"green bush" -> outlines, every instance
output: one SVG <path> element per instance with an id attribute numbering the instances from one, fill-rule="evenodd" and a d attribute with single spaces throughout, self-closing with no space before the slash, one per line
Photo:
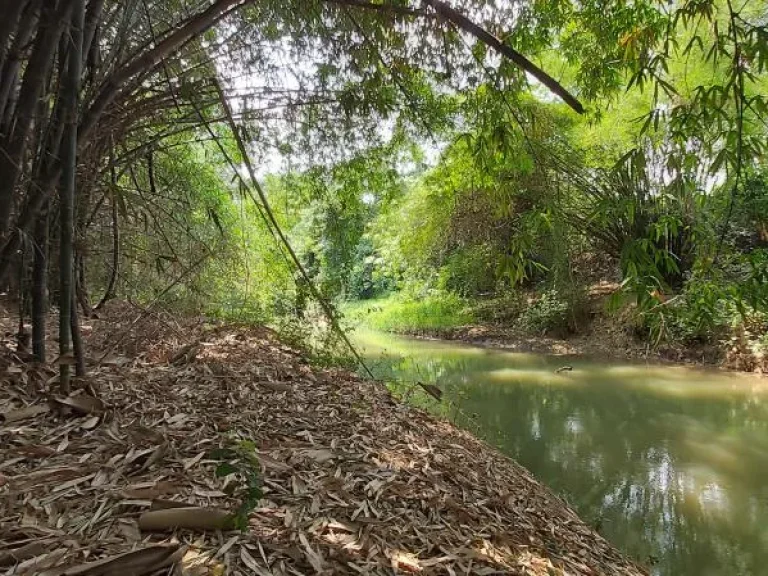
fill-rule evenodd
<path id="1" fill-rule="evenodd" d="M 499 290 L 500 296 L 479 300 L 473 303 L 472 310 L 473 316 L 480 322 L 494 324 L 511 324 L 515 323 L 526 308 L 527 304 L 524 291 L 503 291 Z"/>
<path id="2" fill-rule="evenodd" d="M 561 335 L 567 332 L 569 328 L 569 304 L 555 288 L 544 292 L 536 303 L 526 309 L 521 316 L 522 327 L 531 332 L 541 334 L 548 334 L 555 333 Z"/>
<path id="3" fill-rule="evenodd" d="M 464 300 L 452 293 L 434 292 L 418 299 L 413 299 L 401 293 L 381 299 L 351 303 L 344 306 L 345 315 L 352 320 L 378 330 L 407 333 L 444 330 L 468 324 L 474 320 Z"/>
<path id="4" fill-rule="evenodd" d="M 447 291 L 455 293 L 463 297 L 468 297 L 491 293 L 496 287 L 497 280 L 495 273 L 496 266 L 491 248 L 485 245 L 478 245 L 465 248 L 450 255 L 440 270 L 438 282 L 438 287 Z"/>

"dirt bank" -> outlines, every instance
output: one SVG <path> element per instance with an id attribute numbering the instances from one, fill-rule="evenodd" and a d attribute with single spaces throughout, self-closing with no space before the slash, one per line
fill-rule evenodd
<path id="1" fill-rule="evenodd" d="M 96 358 L 114 348 L 104 364 L 91 363 L 90 374 L 72 401 L 54 400 L 49 392 L 54 374 L 50 367 L 22 363 L 7 345 L 0 360 L 0 519 L 0 566 L 14 574 L 62 574 L 65 567 L 113 559 L 82 574 L 124 573 L 130 561 L 142 566 L 135 574 L 168 574 L 167 564 L 176 564 L 178 574 L 392 574 L 645 574 L 622 556 L 521 467 L 471 435 L 415 409 L 396 403 L 383 386 L 337 370 L 315 370 L 265 329 L 206 327 L 159 317 L 129 326 L 137 311 L 122 308 L 87 327 L 90 355 Z M 239 507 L 238 475 L 221 475 L 214 448 L 242 446 L 258 458 L 263 497 L 247 514 L 246 531 L 204 531 L 199 528 L 149 531 L 146 511 L 182 505 L 205 507 L 194 517 Z M 103 405 L 83 402 L 93 393 Z"/>
<path id="2" fill-rule="evenodd" d="M 478 346 L 542 354 L 586 357 L 598 360 L 627 360 L 677 364 L 755 373 L 765 373 L 768 369 L 768 358 L 749 349 L 748 343 L 735 341 L 730 343 L 706 344 L 663 343 L 656 347 L 639 340 L 623 325 L 602 317 L 582 331 L 563 338 L 532 334 L 512 327 L 489 324 L 479 324 L 434 330 L 419 330 L 404 332 L 403 335 L 426 339 L 437 339 L 459 341 Z"/>

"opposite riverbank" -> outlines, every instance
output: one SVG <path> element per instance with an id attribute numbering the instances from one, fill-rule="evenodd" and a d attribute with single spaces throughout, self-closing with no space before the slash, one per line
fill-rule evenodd
<path id="1" fill-rule="evenodd" d="M 546 319 L 533 327 L 518 302 L 497 299 L 470 301 L 444 295 L 410 300 L 395 295 L 373 300 L 346 303 L 341 307 L 349 324 L 418 338 L 457 341 L 478 346 L 498 348 L 512 351 L 567 356 L 581 356 L 594 359 L 646 361 L 761 373 L 768 371 L 768 356 L 764 353 L 758 334 L 751 334 L 741 328 L 705 341 L 670 340 L 653 342 L 639 331 L 631 309 L 625 309 L 624 313 L 606 313 L 606 295 L 610 290 L 595 291 L 576 321 L 565 319 L 546 325 Z M 532 295 L 529 306 L 537 302 Z"/>

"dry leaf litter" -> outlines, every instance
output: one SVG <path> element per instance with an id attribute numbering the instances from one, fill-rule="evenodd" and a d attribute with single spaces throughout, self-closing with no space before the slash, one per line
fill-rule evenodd
<path id="1" fill-rule="evenodd" d="M 638 575 L 647 572 L 627 560 L 520 466 L 473 436 L 416 409 L 395 402 L 385 387 L 344 371 L 313 369 L 265 328 L 217 326 L 141 312 L 124 303 L 113 303 L 100 319 L 86 321 L 90 374 L 67 399 L 57 396 L 55 365 L 37 366 L 11 345 L 11 319 L 3 318 L 5 339 L 0 365 L 0 571 L 8 575 L 76 576 L 167 574 L 209 575 L 370 574 L 417 574 Z M 259 460 L 263 497 L 248 514 L 246 530 L 218 530 L 240 502 L 230 492 L 234 476 L 217 477 L 213 449 L 245 440 L 252 442 Z"/>

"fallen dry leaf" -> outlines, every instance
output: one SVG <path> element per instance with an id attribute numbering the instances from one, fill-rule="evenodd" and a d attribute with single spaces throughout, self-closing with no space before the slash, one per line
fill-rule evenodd
<path id="1" fill-rule="evenodd" d="M 74 412 L 81 415 L 86 415 L 103 412 L 104 406 L 103 402 L 97 398 L 87 395 L 81 394 L 79 395 L 73 395 L 66 397 L 53 397 L 53 401 L 60 406 L 68 408 Z"/>
<path id="2" fill-rule="evenodd" d="M 414 408 L 396 403 L 385 387 L 339 369 L 315 370 L 266 329 L 218 326 L 211 330 L 163 313 L 130 327 L 137 313 L 130 304 L 111 301 L 86 337 L 96 358 L 113 349 L 122 361 L 94 366 L 88 378 L 99 397 L 80 392 L 53 404 L 82 418 L 38 416 L 0 425 L 0 514 L 0 554 L 27 549 L 33 556 L 16 562 L 14 576 L 86 576 L 140 574 L 156 560 L 169 566 L 153 573 L 171 573 L 170 562 L 190 576 L 223 576 L 220 572 L 245 575 L 336 574 L 519 574 L 527 576 L 640 576 L 648 573 L 624 558 L 520 466 L 470 434 Z M 253 446 L 263 496 L 249 515 L 246 531 L 223 535 L 219 530 L 242 503 L 246 487 L 241 472 L 216 476 L 217 461 L 202 456 L 220 447 Z M 6 413 L 45 403 L 37 392 L 56 385 L 51 370 L 35 371 L 22 364 L 25 386 L 0 386 L 0 403 Z M 168 359 L 189 341 L 200 344 L 193 361 L 169 364 Z M 166 552 L 169 538 L 194 543 L 184 554 Z M 16 359 L 5 360 L 0 344 L 0 365 L 15 365 Z"/>
<path id="3" fill-rule="evenodd" d="M 27 419 L 32 418 L 49 411 L 49 406 L 45 405 L 33 405 L 21 409 L 0 413 L 0 422 L 10 423 Z"/>
<path id="4" fill-rule="evenodd" d="M 69 567 L 59 567 L 49 569 L 39 574 L 39 576 L 110 576 L 118 574 L 130 574 L 134 576 L 141 576 L 172 565 L 178 560 L 177 554 L 181 549 L 177 543 L 172 545 L 152 546 L 87 563 Z"/>

